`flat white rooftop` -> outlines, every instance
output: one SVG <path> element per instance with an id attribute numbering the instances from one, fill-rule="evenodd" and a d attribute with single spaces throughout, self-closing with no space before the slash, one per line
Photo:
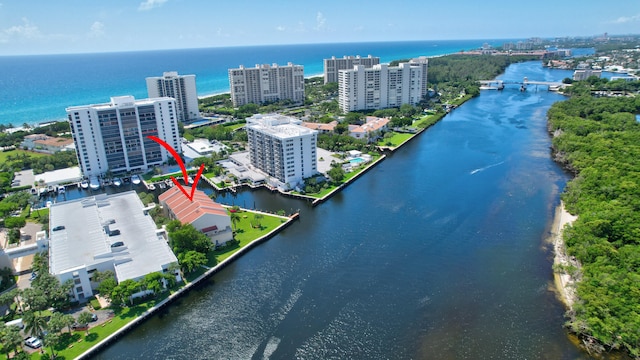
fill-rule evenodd
<path id="1" fill-rule="evenodd" d="M 97 264 L 111 262 L 114 266 L 118 282 L 128 279 L 137 279 L 149 273 L 163 270 L 161 266 L 178 261 L 162 235 L 157 234 L 156 226 L 150 216 L 143 213 L 143 206 L 135 190 L 112 195 L 102 194 L 85 198 L 53 204 L 50 209 L 50 229 L 64 225 L 64 230 L 50 231 L 50 272 L 55 275 L 80 267 L 93 268 Z M 111 244 L 119 241 L 124 242 L 123 246 L 111 249 Z M 109 236 L 107 232 L 116 229 L 120 231 L 119 235 Z"/>

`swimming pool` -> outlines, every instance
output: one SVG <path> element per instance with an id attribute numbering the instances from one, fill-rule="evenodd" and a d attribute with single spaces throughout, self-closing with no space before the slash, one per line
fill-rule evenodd
<path id="1" fill-rule="evenodd" d="M 360 157 L 352 159 L 350 159 L 349 162 L 356 165 L 360 164 L 366 161 L 366 160 Z"/>

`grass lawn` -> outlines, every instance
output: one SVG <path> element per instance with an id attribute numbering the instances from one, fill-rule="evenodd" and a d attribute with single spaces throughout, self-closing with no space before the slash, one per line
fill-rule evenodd
<path id="1" fill-rule="evenodd" d="M 38 222 L 41 218 L 44 219 L 48 219 L 49 215 L 49 209 L 47 208 L 40 208 L 42 209 L 32 210 L 30 215 L 31 216 L 27 218 L 27 221 L 36 222 Z"/>
<path id="2" fill-rule="evenodd" d="M 66 328 L 61 334 L 60 342 L 55 349 L 59 359 L 74 359 L 90 348 L 130 322 L 155 305 L 169 296 L 169 291 L 161 293 L 157 298 L 145 303 L 125 308 L 118 308 L 114 309 L 114 317 L 102 324 L 90 328 L 87 335 L 87 331 L 76 331 L 69 333 Z M 48 359 L 48 357 L 42 355 L 38 352 L 34 352 L 31 357 L 33 359 Z M 50 348 L 46 346 L 45 350 L 47 354 L 50 354 Z"/>
<path id="3" fill-rule="evenodd" d="M 224 125 L 225 127 L 233 131 L 245 126 L 247 124 L 245 123 L 241 123 L 237 124 L 229 125 Z"/>
<path id="4" fill-rule="evenodd" d="M 4 151 L 0 151 L 0 162 L 3 163 L 7 162 L 8 157 L 11 156 L 15 158 L 20 155 L 25 154 L 31 157 L 41 157 L 50 156 L 49 154 L 27 151 L 19 149 L 14 149 L 16 150 Z"/>
<path id="5" fill-rule="evenodd" d="M 396 147 L 398 146 L 416 134 L 406 133 L 402 133 L 392 132 L 393 136 L 389 138 L 385 138 L 380 140 L 377 145 L 382 146 L 389 146 Z"/>

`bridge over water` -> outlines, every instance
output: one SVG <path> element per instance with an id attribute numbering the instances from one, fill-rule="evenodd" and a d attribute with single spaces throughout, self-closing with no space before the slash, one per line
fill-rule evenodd
<path id="1" fill-rule="evenodd" d="M 522 90 L 526 89 L 527 85 L 536 85 L 547 86 L 549 91 L 556 91 L 567 86 L 571 85 L 560 82 L 530 80 L 525 76 L 524 79 L 520 81 L 518 80 L 482 80 L 478 81 L 481 86 L 481 90 L 484 86 L 485 89 L 495 89 L 502 90 L 504 86 L 509 84 L 520 85 Z"/>

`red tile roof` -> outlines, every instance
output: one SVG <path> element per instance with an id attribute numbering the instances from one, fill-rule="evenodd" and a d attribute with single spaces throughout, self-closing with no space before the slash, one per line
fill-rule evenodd
<path id="1" fill-rule="evenodd" d="M 193 198 L 192 202 L 184 195 L 180 189 L 176 186 L 171 188 L 159 196 L 158 199 L 163 206 L 167 206 L 174 216 L 184 224 L 193 222 L 205 214 L 210 214 L 222 216 L 228 216 L 226 209 L 208 197 L 203 191 L 196 189 Z M 191 193 L 191 187 L 183 186 L 187 193 Z"/>

